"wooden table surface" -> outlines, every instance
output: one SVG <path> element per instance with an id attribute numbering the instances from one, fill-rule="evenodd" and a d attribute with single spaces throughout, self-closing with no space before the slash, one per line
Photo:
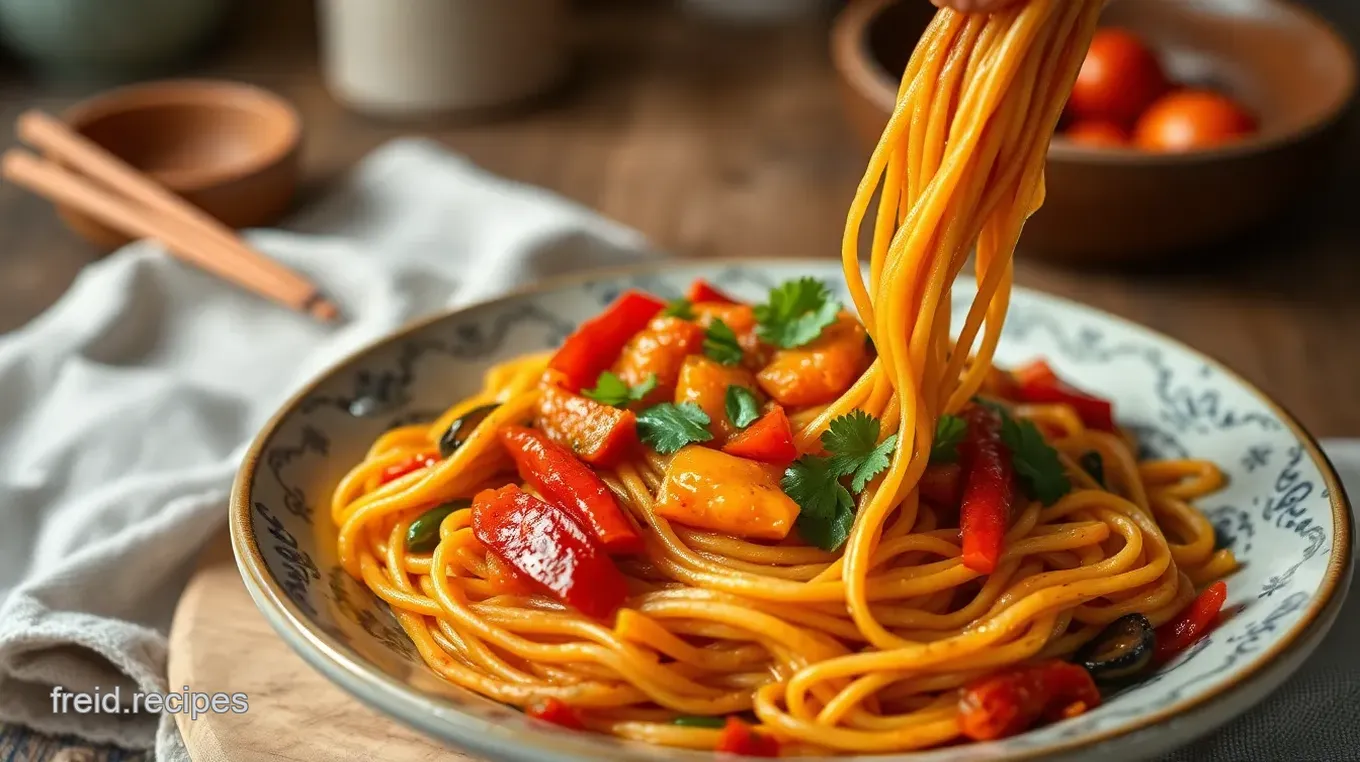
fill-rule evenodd
<path id="1" fill-rule="evenodd" d="M 571 85 L 540 107 L 489 122 L 404 125 L 377 122 L 345 111 L 329 97 L 320 79 L 310 5 L 303 0 L 256 0 L 247 4 L 222 44 L 192 68 L 191 74 L 242 79 L 272 88 L 295 102 L 306 120 L 307 193 L 315 193 L 374 147 L 398 135 L 428 135 L 499 174 L 556 191 L 640 230 L 668 251 L 691 257 L 759 256 L 830 257 L 837 253 L 845 209 L 865 159 L 844 124 L 827 51 L 825 21 L 775 29 L 715 29 L 681 17 L 659 4 L 624 0 L 590 3 L 581 16 L 581 53 Z M 1353 131 L 1335 183 L 1322 185 L 1306 211 L 1251 237 L 1157 272 L 1077 272 L 1021 259 L 1018 282 L 1077 299 L 1153 327 L 1223 360 L 1287 405 L 1319 436 L 1360 436 L 1360 218 L 1345 179 L 1360 170 L 1360 136 Z M 0 185 L 0 333 L 20 327 L 61 295 L 83 267 L 100 255 L 64 230 L 46 203 L 8 185 Z M 60 109 L 92 89 L 42 84 L 9 63 L 0 66 L 0 140 L 12 145 L 12 121 L 24 107 Z M 1352 37 L 1360 36 L 1360 5 L 1347 0 L 1314 0 Z M 16 739 L 0 737 L 0 758 Z"/>

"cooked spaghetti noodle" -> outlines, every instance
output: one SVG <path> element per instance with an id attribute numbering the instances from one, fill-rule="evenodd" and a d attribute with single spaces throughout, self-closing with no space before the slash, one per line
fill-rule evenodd
<path id="1" fill-rule="evenodd" d="M 480 392 L 454 405 L 437 421 L 386 432 L 335 490 L 332 506 L 343 566 L 387 603 L 429 667 L 452 683 L 520 708 L 555 699 L 586 729 L 653 743 L 700 749 L 722 748 L 724 731 L 696 718 L 754 714 L 755 732 L 781 741 L 785 752 L 886 753 L 935 746 L 966 737 L 959 690 L 996 671 L 1073 654 L 1118 619 L 1140 613 L 1155 627 L 1175 618 L 1202 587 L 1234 569 L 1231 553 L 1215 549 L 1213 528 L 1191 501 L 1220 487 L 1222 475 L 1203 461 L 1138 462 L 1127 434 L 1092 426 L 1069 402 L 1022 402 L 1004 393 L 1011 377 L 992 367 L 1011 287 L 1011 257 L 1025 219 L 1042 203 L 1045 152 L 1097 21 L 1100 0 L 1032 0 L 989 17 L 941 11 L 926 32 L 904 75 L 897 106 L 850 209 L 843 252 L 846 281 L 875 356 L 833 399 L 788 409 L 798 453 L 818 455 L 832 422 L 857 411 L 878 421 L 877 443 L 892 441 L 889 462 L 861 486 L 844 546 L 826 551 L 791 534 L 783 542 L 735 535 L 665 518 L 657 506 L 674 457 L 640 447 L 610 467 L 596 469 L 643 539 L 642 552 L 614 556 L 627 584 L 627 602 L 608 618 L 589 616 L 539 588 L 504 583 L 515 566 L 478 539 L 472 510 L 444 511 L 431 549 L 408 548 L 413 526 L 432 506 L 517 482 L 500 433 L 542 416 L 552 354 L 516 359 L 491 369 Z M 1006 520 L 1003 551 L 988 574 L 964 563 L 958 506 L 922 498 L 941 421 L 973 407 L 980 394 L 1044 435 L 1072 488 L 1055 501 L 1020 498 Z M 975 249 L 978 294 L 961 327 L 951 325 L 951 285 Z M 867 278 L 859 258 L 858 232 L 878 192 Z M 454 426 L 466 421 L 459 445 L 443 457 L 432 454 Z M 763 360 L 770 352 L 746 346 Z"/>

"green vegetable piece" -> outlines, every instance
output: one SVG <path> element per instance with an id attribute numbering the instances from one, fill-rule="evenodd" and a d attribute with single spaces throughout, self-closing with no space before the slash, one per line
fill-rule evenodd
<path id="1" fill-rule="evenodd" d="M 669 301 L 660 314 L 664 317 L 674 317 L 686 320 L 695 320 L 695 314 L 692 308 L 692 302 L 688 299 L 682 297 Z"/>
<path id="2" fill-rule="evenodd" d="M 745 429 L 760 418 L 760 413 L 758 401 L 753 392 L 746 387 L 735 385 L 729 385 L 726 390 L 725 403 L 725 411 L 730 422 L 739 429 Z"/>
<path id="3" fill-rule="evenodd" d="M 472 505 L 470 500 L 455 500 L 431 509 L 422 514 L 409 525 L 406 538 L 407 549 L 412 552 L 419 553 L 432 552 L 438 544 L 440 537 L 440 527 L 444 519 L 456 511 L 467 509 Z"/>
<path id="4" fill-rule="evenodd" d="M 682 715 L 674 718 L 671 724 L 682 727 L 705 728 L 720 729 L 726 726 L 726 717 Z"/>
<path id="5" fill-rule="evenodd" d="M 708 415 L 694 402 L 685 402 L 680 404 L 663 403 L 647 409 L 638 415 L 637 426 L 641 440 L 659 454 L 672 454 L 689 444 L 709 441 L 713 436 L 707 428 L 711 421 Z"/>
<path id="6" fill-rule="evenodd" d="M 933 444 L 929 460 L 932 463 L 949 463 L 956 462 L 959 456 L 958 447 L 965 435 L 967 426 L 965 421 L 961 417 L 950 414 L 944 414 L 938 420 Z"/>
<path id="7" fill-rule="evenodd" d="M 740 364 L 743 358 L 743 351 L 733 330 L 721 319 L 714 319 L 708 328 L 703 343 L 703 351 L 706 356 L 726 366 L 735 366 Z"/>
<path id="8" fill-rule="evenodd" d="M 824 550 L 833 551 L 841 547 L 847 539 L 853 525 L 856 509 L 852 495 L 840 481 L 837 473 L 830 468 L 829 459 L 806 455 L 788 467 L 781 482 L 784 492 L 801 507 L 796 523 L 799 533 L 805 540 Z"/>
<path id="9" fill-rule="evenodd" d="M 806 277 L 786 282 L 771 290 L 767 302 L 753 308 L 757 321 L 757 334 L 763 340 L 785 350 L 805 345 L 819 337 L 824 329 L 837 321 L 842 307 L 831 295 L 825 284 L 815 278 Z"/>
<path id="10" fill-rule="evenodd" d="M 630 387 L 622 379 L 612 372 L 605 371 L 600 374 L 594 389 L 583 390 L 582 394 L 587 397 L 603 404 L 621 408 L 626 407 L 629 403 L 639 401 L 656 388 L 658 382 L 656 374 L 651 374 L 641 383 Z"/>
<path id="11" fill-rule="evenodd" d="M 880 422 L 863 411 L 857 410 L 832 420 L 821 439 L 823 446 L 831 455 L 829 468 L 837 477 L 848 476 L 852 478 L 851 489 L 857 494 L 864 490 L 870 480 L 889 467 L 891 454 L 897 440 L 897 435 L 888 436 L 882 443 L 877 442 L 880 431 Z"/>
<path id="12" fill-rule="evenodd" d="M 1109 488 L 1105 479 L 1105 473 L 1102 455 L 1097 451 L 1089 451 L 1080 456 L 1079 463 L 1084 470 L 1103 488 Z"/>
<path id="13" fill-rule="evenodd" d="M 439 441 L 439 450 L 442 458 L 448 458 L 459 448 L 463 445 L 483 420 L 498 408 L 499 404 L 490 404 L 473 409 L 454 420 Z"/>

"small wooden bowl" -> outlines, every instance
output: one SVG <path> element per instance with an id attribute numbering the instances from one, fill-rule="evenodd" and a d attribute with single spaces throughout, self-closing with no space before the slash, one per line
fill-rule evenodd
<path id="1" fill-rule="evenodd" d="M 65 121 L 75 130 L 233 228 L 257 227 L 275 222 L 288 211 L 298 186 L 302 127 L 299 115 L 285 100 L 260 88 L 227 81 L 171 80 L 120 88 L 79 103 L 64 114 Z M 128 237 L 69 208 L 58 207 L 59 214 L 71 228 L 98 247 L 114 248 L 130 242 Z"/>
<path id="2" fill-rule="evenodd" d="M 1249 139 L 1217 149 L 1175 155 L 1082 147 L 1056 137 L 1049 152 L 1046 204 L 1026 225 L 1021 247 L 1026 254 L 1068 262 L 1115 264 L 1159 259 L 1213 243 L 1262 223 L 1304 197 L 1325 173 L 1340 131 L 1338 127 L 1356 88 L 1356 62 L 1351 51 L 1329 24 L 1299 6 L 1277 0 L 1133 0 L 1111 3 L 1103 23 L 1133 30 L 1157 49 L 1174 80 L 1215 86 L 1237 98 L 1257 116 L 1261 130 Z M 852 0 L 833 29 L 833 57 L 840 74 L 848 117 L 867 146 L 876 144 L 894 104 L 901 74 L 934 9 L 920 0 Z"/>

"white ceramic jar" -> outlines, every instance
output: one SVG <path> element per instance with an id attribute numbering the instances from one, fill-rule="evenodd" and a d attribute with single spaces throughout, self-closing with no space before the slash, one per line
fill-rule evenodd
<path id="1" fill-rule="evenodd" d="M 567 0 L 321 0 L 320 17 L 324 74 L 333 97 L 359 111 L 387 117 L 414 117 L 494 108 L 530 98 L 555 84 L 567 68 Z"/>

